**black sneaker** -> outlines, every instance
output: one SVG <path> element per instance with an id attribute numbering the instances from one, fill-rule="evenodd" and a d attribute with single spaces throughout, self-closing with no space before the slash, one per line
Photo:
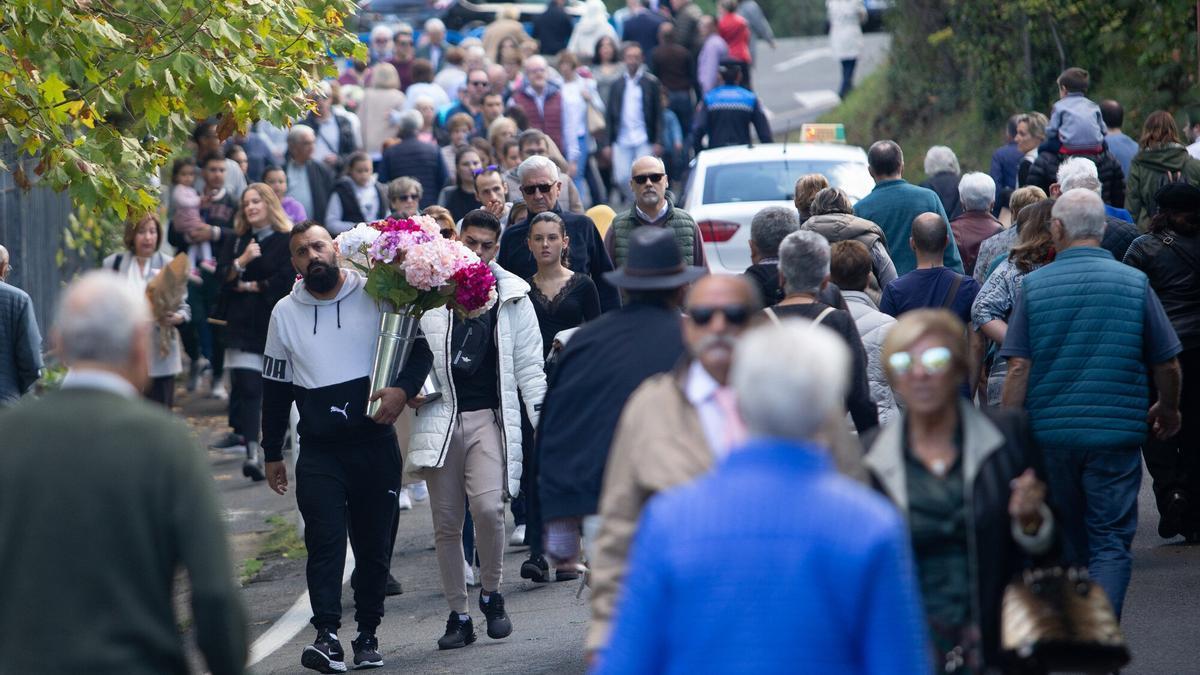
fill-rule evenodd
<path id="1" fill-rule="evenodd" d="M 320 630 L 313 644 L 305 648 L 302 654 L 301 663 L 304 667 L 323 673 L 340 673 L 348 671 L 344 660 L 344 651 L 334 632 L 326 630 Z"/>
<path id="2" fill-rule="evenodd" d="M 549 567 L 544 557 L 540 556 L 532 556 L 522 563 L 520 570 L 520 574 L 521 578 L 528 579 L 538 583 L 547 583 L 549 576 Z"/>
<path id="3" fill-rule="evenodd" d="M 254 482 L 261 482 L 266 478 L 262 468 L 257 462 L 250 460 L 246 460 L 243 465 L 242 472 L 244 476 L 250 478 Z"/>
<path id="4" fill-rule="evenodd" d="M 245 446 L 246 442 L 243 436 L 230 432 L 210 445 L 211 449 L 226 450 Z"/>
<path id="5" fill-rule="evenodd" d="M 464 620 L 460 619 L 457 613 L 452 611 L 447 622 L 445 635 L 437 641 L 439 650 L 444 650 L 462 648 L 474 642 L 476 638 L 472 621 L 469 616 Z"/>
<path id="6" fill-rule="evenodd" d="M 354 669 L 365 669 L 381 667 L 385 664 L 379 650 L 377 637 L 372 633 L 360 632 L 357 638 L 351 642 L 354 658 Z"/>
<path id="7" fill-rule="evenodd" d="M 484 602 L 481 588 L 479 603 L 480 608 L 484 615 L 486 620 L 488 636 L 493 639 L 501 639 L 510 635 L 512 631 L 512 623 L 504 609 L 504 599 L 499 592 L 491 593 L 488 601 Z"/>
<path id="8" fill-rule="evenodd" d="M 1183 522 L 1189 509 L 1188 497 L 1184 491 L 1176 489 L 1171 491 L 1166 499 L 1158 527 L 1158 535 L 1165 539 L 1173 538 L 1184 531 Z"/>
<path id="9" fill-rule="evenodd" d="M 385 596 L 393 596 L 402 594 L 403 592 L 402 584 L 389 572 L 385 587 Z"/>

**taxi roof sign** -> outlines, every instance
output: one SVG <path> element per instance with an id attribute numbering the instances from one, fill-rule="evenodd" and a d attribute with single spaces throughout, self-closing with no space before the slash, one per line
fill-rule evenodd
<path id="1" fill-rule="evenodd" d="M 807 123 L 802 125 L 801 134 L 802 142 L 809 143 L 845 143 L 845 136 L 844 125 L 840 123 Z"/>

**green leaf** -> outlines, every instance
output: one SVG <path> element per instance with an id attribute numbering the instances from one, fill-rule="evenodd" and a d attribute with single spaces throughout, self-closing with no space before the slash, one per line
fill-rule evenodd
<path id="1" fill-rule="evenodd" d="M 46 102 L 50 104 L 57 104 L 66 100 L 65 93 L 69 88 L 56 72 L 47 77 L 38 87 Z"/>

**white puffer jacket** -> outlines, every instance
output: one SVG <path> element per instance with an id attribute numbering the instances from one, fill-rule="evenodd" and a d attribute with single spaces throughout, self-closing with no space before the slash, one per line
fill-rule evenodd
<path id="1" fill-rule="evenodd" d="M 871 400 L 876 403 L 881 427 L 886 426 L 890 421 L 898 416 L 900 411 L 887 377 L 881 354 L 883 344 L 896 319 L 879 311 L 874 303 L 867 294 L 863 292 L 842 290 L 842 294 L 858 328 L 868 359 L 867 370 Z"/>
<path id="2" fill-rule="evenodd" d="M 530 288 L 527 283 L 493 263 L 489 266 L 497 279 L 499 303 L 496 325 L 496 345 L 498 352 L 501 427 L 506 478 L 506 494 L 511 497 L 518 496 L 523 463 L 521 428 L 518 388 L 522 395 L 532 424 L 536 428 L 546 388 L 541 334 L 536 314 L 528 294 Z M 443 392 L 442 398 L 420 408 L 414 419 L 407 459 L 415 467 L 442 467 L 449 446 L 458 407 L 450 370 L 451 311 L 445 308 L 427 311 L 419 323 L 433 355 L 433 373 Z"/>

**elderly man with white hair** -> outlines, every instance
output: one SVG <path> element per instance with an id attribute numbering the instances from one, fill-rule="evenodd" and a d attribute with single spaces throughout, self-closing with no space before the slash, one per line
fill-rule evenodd
<path id="1" fill-rule="evenodd" d="M 525 113 L 531 127 L 540 130 L 548 136 L 560 150 L 566 153 L 568 162 L 576 162 L 579 153 L 578 142 L 566 143 L 571 126 L 564 111 L 564 100 L 560 85 L 549 79 L 549 64 L 544 56 L 534 55 L 524 60 L 524 76 L 521 88 L 513 90 L 509 104 L 515 106 Z"/>
<path id="2" fill-rule="evenodd" d="M 991 214 L 995 196 L 995 182 L 989 174 L 978 172 L 966 173 L 961 179 L 958 188 L 962 212 L 949 222 L 963 262 L 965 272 L 968 276 L 973 274 L 980 247 L 983 241 L 1003 230 L 1001 222 Z"/>
<path id="3" fill-rule="evenodd" d="M 960 165 L 956 155 L 950 147 L 940 145 L 930 147 L 925 156 L 923 165 L 924 171 L 928 178 L 920 185 L 936 192 L 949 219 L 953 219 L 962 213 L 958 185 L 961 175 Z"/>
<path id="4" fill-rule="evenodd" d="M 837 409 L 847 388 L 851 355 L 834 332 L 805 320 L 791 319 L 747 333 L 735 349 L 730 383 L 750 441 L 718 462 L 712 471 L 692 484 L 659 494 L 649 501 L 638 526 L 612 637 L 598 658 L 597 673 L 789 671 L 804 662 L 825 673 L 922 673 L 931 671 L 921 607 L 915 581 L 908 534 L 900 517 L 881 497 L 835 473 L 827 452 L 816 439 L 825 417 Z M 763 561 L 769 561 L 771 573 L 763 574 Z"/>
<path id="5" fill-rule="evenodd" d="M 312 214 L 313 219 L 322 222 L 327 209 L 328 202 L 334 188 L 335 176 L 328 166 L 314 158 L 317 138 L 313 127 L 303 124 L 296 124 L 289 129 L 287 136 L 288 149 L 285 170 L 287 174 L 287 195 L 299 202 L 307 214 Z"/>
<path id="6" fill-rule="evenodd" d="M 38 329 L 31 298 L 22 290 L 8 284 L 7 280 L 12 268 L 9 251 L 0 244 L 0 407 L 14 402 L 33 386 L 39 378 L 43 366 L 41 350 L 41 336 Z"/>
<path id="7" fill-rule="evenodd" d="M 390 61 L 394 55 L 394 32 L 389 26 L 383 23 L 378 23 L 370 31 L 368 50 L 371 65 L 383 61 Z"/>
<path id="8" fill-rule="evenodd" d="M 1102 188 L 1096 164 L 1088 159 L 1080 157 L 1067 158 L 1059 167 L 1055 184 L 1051 186 L 1050 195 L 1055 198 L 1073 189 L 1087 189 L 1101 196 Z M 1117 261 L 1123 260 L 1131 244 L 1141 233 L 1133 222 L 1132 217 L 1127 210 L 1114 207 L 1105 203 L 1106 226 L 1100 246 L 1109 251 Z"/>
<path id="9" fill-rule="evenodd" d="M 1102 198 L 1090 189 L 1074 189 L 1063 193 L 1052 209 L 1051 233 L 1057 253 L 1055 261 L 1026 275 L 999 355 L 1008 359 L 1009 367 L 1002 404 L 1027 410 L 1035 440 L 1044 452 L 1051 503 L 1063 526 L 1065 562 L 1088 566 L 1091 575 L 1107 593 L 1119 617 L 1131 573 L 1131 546 L 1137 525 L 1137 498 L 1142 476 L 1140 449 L 1149 433 L 1166 440 L 1180 429 L 1180 341 L 1144 272 L 1118 262 L 1100 244 L 1106 225 Z M 1157 400 L 1151 405 L 1151 383 Z"/>
<path id="10" fill-rule="evenodd" d="M 92 271 L 71 284 L 61 298 L 54 333 L 59 355 L 69 367 L 60 390 L 0 413 L 0 538 L 13 554 L 0 556 L 0 637 L 5 672 L 43 672 L 49 667 L 65 672 L 185 672 L 190 670 L 185 641 L 175 622 L 178 570 L 186 569 L 193 631 L 207 670 L 223 674 L 244 672 L 247 655 L 246 624 L 232 576 L 225 529 L 208 462 L 186 426 L 161 408 L 141 400 L 152 349 L 150 308 L 143 294 L 109 271 Z M 27 648 L 30 640 L 54 646 L 52 654 Z M 89 636 L 85 639 L 61 639 L 62 635 Z"/>
<path id="11" fill-rule="evenodd" d="M 421 113 L 415 110 L 407 110 L 400 114 L 397 134 L 401 141 L 388 147 L 383 153 L 379 181 L 386 183 L 394 179 L 407 176 L 417 180 L 422 187 L 419 207 L 424 208 L 436 203 L 437 196 L 445 185 L 447 173 L 442 155 L 437 146 L 423 141 L 418 136 L 424 121 Z"/>
<path id="12" fill-rule="evenodd" d="M 441 19 L 434 17 L 427 20 L 423 26 L 423 34 L 420 40 L 420 45 L 416 51 L 416 58 L 425 59 L 431 62 L 435 73 L 441 70 L 445 64 L 445 55 L 449 46 L 446 42 L 446 26 Z"/>
<path id="13" fill-rule="evenodd" d="M 504 230 L 500 240 L 500 251 L 496 260 L 501 267 L 523 279 L 530 279 L 537 271 L 537 264 L 527 243 L 530 223 L 534 216 L 547 211 L 555 213 L 563 219 L 570 245 L 568 249 L 569 265 L 572 270 L 588 275 L 597 286 L 602 310 L 606 312 L 620 307 L 620 297 L 616 289 L 604 277 L 604 273 L 613 270 L 614 266 L 594 222 L 586 215 L 563 210 L 558 202 L 564 182 L 557 165 L 546 156 L 532 155 L 517 167 L 520 190 L 527 207 L 527 216 L 521 221 L 510 225 Z"/>

